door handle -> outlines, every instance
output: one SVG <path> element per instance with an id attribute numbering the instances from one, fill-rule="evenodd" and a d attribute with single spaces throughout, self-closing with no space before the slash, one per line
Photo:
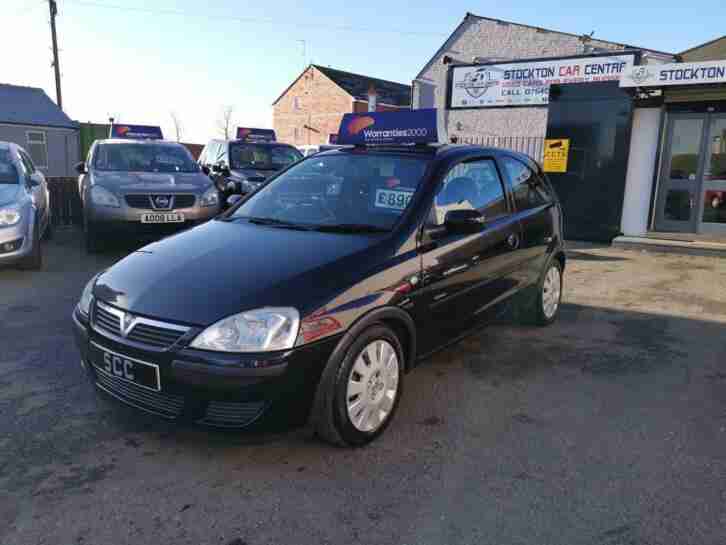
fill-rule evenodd
<path id="1" fill-rule="evenodd" d="M 508 245 L 510 249 L 517 249 L 519 246 L 520 240 L 518 235 L 516 234 L 510 234 L 507 238 L 507 245 Z"/>

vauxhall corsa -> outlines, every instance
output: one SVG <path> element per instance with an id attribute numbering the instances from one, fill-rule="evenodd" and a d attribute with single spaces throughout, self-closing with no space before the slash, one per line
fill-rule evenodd
<path id="1" fill-rule="evenodd" d="M 337 445 L 360 446 L 379 436 L 390 423 L 403 393 L 404 376 L 423 358 L 481 326 L 511 304 L 522 319 L 545 326 L 558 316 L 565 263 L 560 206 L 544 173 L 532 159 L 518 153 L 474 146 L 437 145 L 436 110 L 345 115 L 340 130 L 340 143 L 351 147 L 317 154 L 292 165 L 215 220 L 140 249 L 89 281 L 72 316 L 83 365 L 96 388 L 121 402 L 157 415 L 219 427 L 253 428 L 276 422 L 311 423 L 319 436 Z"/>

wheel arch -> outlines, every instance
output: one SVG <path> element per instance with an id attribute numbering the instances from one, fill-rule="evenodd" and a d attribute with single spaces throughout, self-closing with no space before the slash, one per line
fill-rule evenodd
<path id="1" fill-rule="evenodd" d="M 343 358 L 347 350 L 363 330 L 375 324 L 383 324 L 394 331 L 402 345 L 405 357 L 404 368 L 406 372 L 413 368 L 416 357 L 416 351 L 417 341 L 415 324 L 412 317 L 404 310 L 398 307 L 386 306 L 372 310 L 361 317 L 351 325 L 336 346 L 331 356 L 330 360 L 339 360 Z"/>

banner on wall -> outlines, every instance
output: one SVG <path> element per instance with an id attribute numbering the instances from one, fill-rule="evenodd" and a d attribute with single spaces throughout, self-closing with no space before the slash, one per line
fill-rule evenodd
<path id="1" fill-rule="evenodd" d="M 632 87 L 663 86 L 720 83 L 726 83 L 726 60 L 712 61 L 692 63 L 677 63 L 657 65 L 644 65 L 632 67 L 627 70 L 620 82 L 620 87 Z"/>
<path id="2" fill-rule="evenodd" d="M 449 96 L 451 109 L 547 105 L 549 101 L 549 87 L 554 84 L 586 83 L 608 81 L 619 81 L 624 73 L 630 70 L 635 61 L 635 54 L 624 54 L 530 61 L 481 65 L 455 66 L 451 68 Z"/>

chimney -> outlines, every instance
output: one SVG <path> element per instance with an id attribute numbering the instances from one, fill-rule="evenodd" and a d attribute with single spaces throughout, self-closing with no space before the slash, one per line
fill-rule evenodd
<path id="1" fill-rule="evenodd" d="M 373 84 L 371 84 L 368 90 L 368 112 L 375 112 L 377 108 L 377 93 L 375 88 Z"/>

